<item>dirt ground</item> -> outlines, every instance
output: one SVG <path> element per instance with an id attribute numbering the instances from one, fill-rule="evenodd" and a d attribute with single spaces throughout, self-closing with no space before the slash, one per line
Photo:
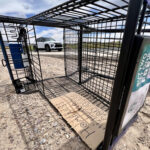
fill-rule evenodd
<path id="1" fill-rule="evenodd" d="M 77 134 L 70 129 L 60 115 L 55 111 L 51 105 L 37 93 L 25 95 L 26 94 L 21 94 L 17 95 L 14 90 L 11 84 L 8 74 L 7 69 L 3 67 L 0 63 L 0 118 L 0 150 L 58 150 L 84 150 L 89 149 L 81 140 Z M 150 94 L 149 92 L 144 106 L 139 113 L 137 119 L 115 146 L 114 150 L 150 150 Z M 64 75 L 64 63 L 63 59 L 43 56 L 42 55 L 41 60 L 43 70 L 43 74 L 44 78 Z M 0 54 L 0 60 L 2 57 Z"/>

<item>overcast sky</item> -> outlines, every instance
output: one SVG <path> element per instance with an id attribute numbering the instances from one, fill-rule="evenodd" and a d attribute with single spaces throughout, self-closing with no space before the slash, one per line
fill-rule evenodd
<path id="1" fill-rule="evenodd" d="M 69 1 L 67 0 L 0 0 L 0 15 L 4 15 L 18 17 L 27 18 L 46 10 L 58 5 L 64 2 Z M 38 37 L 41 36 L 53 37 L 55 39 L 59 41 L 62 41 L 62 29 L 55 28 L 37 27 L 37 35 Z"/>

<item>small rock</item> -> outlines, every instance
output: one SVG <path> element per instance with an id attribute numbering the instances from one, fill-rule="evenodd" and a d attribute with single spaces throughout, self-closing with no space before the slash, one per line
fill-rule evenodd
<path id="1" fill-rule="evenodd" d="M 25 110 L 28 115 L 31 115 L 31 113 L 30 113 L 28 108 L 25 109 Z"/>
<path id="2" fill-rule="evenodd" d="M 12 135 L 11 135 L 8 137 L 11 143 L 13 143 L 14 140 Z"/>
<path id="3" fill-rule="evenodd" d="M 49 120 L 48 123 L 51 123 L 51 120 Z"/>
<path id="4" fill-rule="evenodd" d="M 56 144 L 59 145 L 60 144 L 59 141 L 56 141 Z"/>
<path id="5" fill-rule="evenodd" d="M 143 137 L 140 137 L 138 138 L 141 143 L 145 142 L 144 141 Z"/>
<path id="6" fill-rule="evenodd" d="M 45 144 L 46 140 L 47 139 L 42 139 L 40 143 L 41 144 Z"/>
<path id="7" fill-rule="evenodd" d="M 51 115 L 50 114 L 46 114 L 46 117 L 51 117 Z"/>
<path id="8" fill-rule="evenodd" d="M 55 122 L 53 123 L 53 127 L 55 127 L 59 124 L 56 122 Z"/>
<path id="9" fill-rule="evenodd" d="M 69 134 L 65 134 L 66 138 L 69 139 L 70 137 L 70 135 Z"/>
<path id="10" fill-rule="evenodd" d="M 34 128 L 34 132 L 37 133 L 38 133 L 38 129 L 36 128 Z"/>
<path id="11" fill-rule="evenodd" d="M 66 128 L 62 127 L 62 130 L 65 131 L 65 129 Z"/>

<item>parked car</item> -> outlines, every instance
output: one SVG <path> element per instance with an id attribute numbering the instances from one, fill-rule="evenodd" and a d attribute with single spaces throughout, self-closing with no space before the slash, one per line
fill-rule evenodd
<path id="1" fill-rule="evenodd" d="M 39 37 L 41 38 L 37 38 L 37 45 L 38 49 L 45 49 L 47 51 L 55 50 L 62 51 L 63 47 L 62 43 L 56 41 L 52 38 L 44 37 Z"/>

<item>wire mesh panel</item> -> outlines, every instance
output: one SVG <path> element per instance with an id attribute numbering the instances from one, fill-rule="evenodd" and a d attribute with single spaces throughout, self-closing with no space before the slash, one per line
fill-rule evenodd
<path id="1" fill-rule="evenodd" d="M 30 65 L 31 63 L 31 65 L 33 76 L 34 79 L 36 84 L 35 84 L 38 90 L 44 95 L 45 95 L 44 92 L 44 88 L 43 79 L 41 65 L 40 59 L 39 52 L 37 45 L 37 42 L 35 29 L 34 25 L 28 25 L 27 27 L 26 25 L 27 35 L 27 42 L 29 49 L 29 53 L 31 61 Z"/>
<path id="2" fill-rule="evenodd" d="M 79 77 L 78 62 L 78 31 L 79 33 L 78 29 L 80 28 L 76 27 L 72 28 L 74 29 L 65 29 L 64 45 L 65 53 L 65 68 L 66 76 L 67 76 L 76 81 L 77 82 L 79 81 Z"/>
<path id="3" fill-rule="evenodd" d="M 34 79 L 32 83 L 34 83 L 34 84 L 38 91 L 39 90 L 44 96 L 44 89 L 43 78 L 42 74 L 41 65 L 39 53 L 37 45 L 36 34 L 34 25 L 26 25 L 27 37 L 27 44 L 29 56 L 28 57 L 30 61 L 31 72 L 33 76 L 33 80 Z"/>
<path id="4" fill-rule="evenodd" d="M 128 5 L 129 1 L 130 0 L 111 0 L 113 1 L 105 0 L 69 0 L 61 5 L 55 6 L 57 7 L 52 8 L 34 16 L 27 19 L 26 21 L 27 21 L 30 23 L 34 22 L 34 24 L 38 22 L 38 24 L 43 24 L 55 27 L 68 27 L 78 25 L 83 25 L 87 23 L 99 20 L 110 19 L 119 18 L 117 17 L 125 16 L 126 14 L 126 9 Z"/>
<path id="5" fill-rule="evenodd" d="M 139 21 L 139 35 L 141 32 L 141 35 L 148 36 L 150 36 L 150 6 L 148 7 L 147 8 L 147 3 L 144 3 L 142 11 L 141 17 Z"/>
<path id="6" fill-rule="evenodd" d="M 91 91 L 98 95 L 104 100 L 108 102 L 110 101 L 112 92 L 113 84 L 115 78 L 118 62 L 118 60 L 120 53 L 121 44 L 123 36 L 123 31 L 121 32 L 116 32 L 115 29 L 120 29 L 124 29 L 125 22 L 125 18 L 119 18 L 118 20 L 116 19 L 112 21 L 112 20 L 105 22 L 101 22 L 96 24 L 88 25 L 83 31 L 82 55 L 82 85 L 84 86 Z M 95 31 L 90 31 L 91 28 L 94 28 Z M 112 28 L 115 31 L 111 31 Z M 108 29 L 105 31 L 102 30 Z M 109 32 L 106 31 L 110 30 Z"/>
<path id="7" fill-rule="evenodd" d="M 83 92 L 78 89 L 82 87 L 87 93 L 89 93 L 101 99 L 94 99 L 93 102 L 101 100 L 109 105 L 112 98 L 111 106 L 109 108 L 108 126 L 106 128 L 106 142 L 108 137 L 110 141 L 114 138 L 113 136 L 114 130 L 117 126 L 115 124 L 120 116 L 119 115 L 122 105 L 125 109 L 122 98 L 127 87 L 125 83 L 127 78 L 126 78 L 131 55 L 131 49 L 134 41 L 136 26 L 138 34 L 143 33 L 143 35 L 149 35 L 150 23 L 150 13 L 149 9 L 140 8 L 142 0 L 135 1 L 133 0 L 122 0 L 111 0 L 113 1 L 105 0 L 70 0 L 70 1 L 39 14 L 25 20 L 14 18 L 14 20 L 23 21 L 27 22 L 27 24 L 34 24 L 55 27 L 60 27 L 65 28 L 64 33 L 64 41 L 65 71 L 65 75 L 83 86 L 69 85 L 70 80 L 59 80 L 57 79 L 45 80 L 43 86 L 43 82 L 41 68 L 39 55 L 37 46 L 36 37 L 34 26 L 26 26 L 27 34 L 27 41 L 28 57 L 27 62 L 29 62 L 29 68 L 16 69 L 10 54 L 8 53 L 12 68 L 15 80 L 20 79 L 24 84 L 29 85 L 32 80 L 32 82 L 47 98 L 51 98 L 59 96 L 73 90 L 81 93 Z M 13 30 L 6 31 L 6 26 L 2 23 L 4 33 L 3 36 L 6 41 L 5 45 L 11 42 L 14 42 L 18 36 L 18 29 L 17 24 L 6 24 L 9 28 L 13 28 Z M 7 20 L 9 22 L 11 18 L 2 17 L 3 20 Z M 139 18 L 139 23 L 137 27 L 137 18 Z M 33 53 L 33 47 L 37 51 Z M 109 146 L 108 141 L 105 145 Z M 139 15 L 140 10 L 142 10 L 140 16 Z M 8 39 L 10 35 L 12 39 Z M 22 73 L 24 77 L 20 77 Z M 126 16 L 128 11 L 128 17 Z M 21 73 L 17 72 L 24 71 Z M 112 89 L 113 91 L 113 97 L 112 94 Z M 44 91 L 44 86 L 46 90 Z"/>
<path id="8" fill-rule="evenodd" d="M 27 78 L 26 78 L 28 70 L 26 66 L 25 68 L 23 64 L 24 63 L 28 64 L 28 60 L 27 58 L 23 58 L 22 60 L 22 54 L 23 48 L 20 42 L 17 41 L 17 39 L 19 36 L 19 28 L 20 24 L 12 23 L 1 23 L 0 27 L 3 40 L 5 47 L 6 53 L 8 57 L 8 59 L 12 74 L 13 74 L 13 82 L 18 89 L 20 88 L 21 90 L 21 92 L 28 91 L 29 89 L 29 82 Z M 21 45 L 18 47 L 17 43 Z"/>
<path id="9" fill-rule="evenodd" d="M 88 18 L 89 22 L 81 25 L 83 29 L 82 32 L 82 41 L 80 37 L 81 28 L 77 27 L 78 32 L 70 29 L 65 29 L 65 36 L 66 54 L 65 52 L 66 60 L 66 69 L 67 75 L 72 73 L 77 72 L 75 81 L 79 82 L 80 76 L 80 72 L 81 74 L 81 83 L 84 87 L 100 97 L 104 101 L 107 103 L 110 103 L 112 93 L 113 85 L 115 78 L 119 59 L 121 46 L 125 28 L 126 18 L 128 7 L 128 1 L 119 1 L 119 0 L 113 3 L 106 1 L 98 1 L 88 5 L 84 9 L 89 6 L 88 12 L 92 11 L 96 14 Z M 78 44 L 74 50 L 67 45 L 74 41 L 75 36 L 77 41 L 78 38 Z M 98 16 L 100 20 L 95 21 Z M 81 61 L 81 73 L 80 71 L 80 63 Z M 80 61 L 80 56 L 83 59 Z M 69 57 L 72 58 L 69 61 Z M 86 18 L 87 20 L 87 15 Z"/>
<path id="10" fill-rule="evenodd" d="M 31 92 L 36 90 L 37 86 L 39 90 L 43 92 L 44 90 L 43 91 L 42 75 L 40 61 L 38 50 L 34 52 L 32 51 L 36 50 L 35 48 L 37 44 L 36 41 L 36 35 L 35 30 L 33 25 L 31 26 L 22 25 L 15 23 L 2 23 L 4 22 L 0 23 L 0 29 L 4 46 L 4 51 L 5 51 L 8 58 L 8 60 L 3 59 L 3 63 L 5 66 L 5 60 L 10 66 L 10 70 L 12 73 L 12 81 L 16 89 L 16 92 L 19 93 L 27 92 Z M 38 87 L 41 86 L 40 88 Z"/>

